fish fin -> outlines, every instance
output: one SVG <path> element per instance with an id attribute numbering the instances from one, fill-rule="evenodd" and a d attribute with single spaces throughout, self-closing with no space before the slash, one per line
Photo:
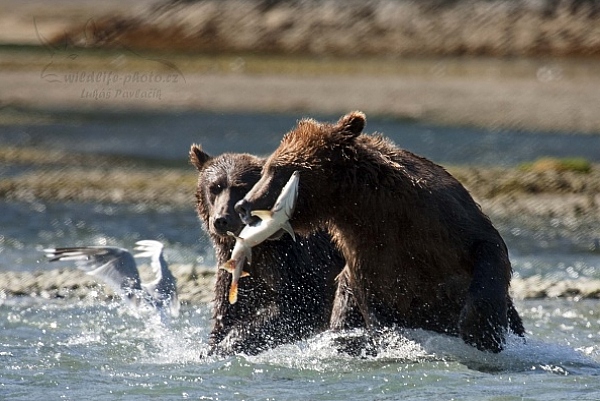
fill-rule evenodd
<path id="1" fill-rule="evenodd" d="M 282 227 L 283 230 L 290 234 L 294 241 L 296 241 L 296 239 L 294 231 L 289 221 L 286 221 L 286 222 Z"/>
<path id="2" fill-rule="evenodd" d="M 271 220 L 273 216 L 273 212 L 270 210 L 255 210 L 251 212 L 251 215 L 254 216 L 259 217 L 261 220 L 266 221 Z"/>
<path id="3" fill-rule="evenodd" d="M 228 298 L 230 304 L 234 304 L 237 302 L 238 288 L 238 284 L 236 283 L 232 283 L 230 289 L 229 293 Z"/>
<path id="4" fill-rule="evenodd" d="M 231 274 L 235 271 L 235 261 L 232 259 L 230 259 L 219 267 L 219 269 L 225 270 Z"/>

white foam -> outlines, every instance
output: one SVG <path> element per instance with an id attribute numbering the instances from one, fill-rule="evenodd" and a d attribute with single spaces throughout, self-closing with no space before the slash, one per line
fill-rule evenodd
<path id="1" fill-rule="evenodd" d="M 360 363 L 368 364 L 373 362 L 382 363 L 410 364 L 435 361 L 461 364 L 470 369 L 488 372 L 514 371 L 537 371 L 558 374 L 572 374 L 593 372 L 600 375 L 600 364 L 589 356 L 570 347 L 546 342 L 533 338 L 525 339 L 512 334 L 508 337 L 505 349 L 497 354 L 481 351 L 466 344 L 458 338 L 422 330 L 388 330 L 372 339 L 370 344 L 354 356 L 339 351 L 337 339 L 342 338 L 369 336 L 364 330 L 355 330 L 350 332 L 340 333 L 328 332 L 298 343 L 285 345 L 252 357 L 246 357 L 250 362 L 274 364 L 294 369 L 324 371 L 334 370 L 338 371 L 346 369 L 351 372 Z"/>

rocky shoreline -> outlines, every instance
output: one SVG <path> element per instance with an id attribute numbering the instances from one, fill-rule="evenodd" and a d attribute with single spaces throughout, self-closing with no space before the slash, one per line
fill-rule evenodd
<path id="1" fill-rule="evenodd" d="M 46 299 L 80 299 L 95 298 L 106 301 L 114 298 L 115 294 L 111 289 L 92 277 L 75 268 L 68 268 L 52 269 L 40 270 L 32 272 L 18 272 L 14 271 L 0 272 L 0 300 L 12 297 L 34 297 Z M 179 297 L 181 302 L 194 304 L 212 301 L 212 290 L 215 276 L 214 271 L 208 268 L 201 268 L 189 265 L 169 266 L 177 279 Z M 142 265 L 138 267 L 144 279 L 150 270 L 150 267 Z"/>
<path id="2" fill-rule="evenodd" d="M 600 56 L 600 7 L 596 2 L 566 1 L 453 1 L 431 0 L 417 2 L 392 0 L 353 1 L 327 0 L 224 0 L 178 1 L 159 2 L 140 12 L 100 16 L 91 23 L 71 25 L 62 33 L 52 38 L 50 43 L 57 45 L 66 43 L 89 47 L 106 47 L 125 46 L 129 48 L 194 52 L 251 52 L 285 54 L 392 56 L 491 56 L 495 57 Z"/>
<path id="3" fill-rule="evenodd" d="M 161 167 L 145 162 L 99 155 L 94 157 L 93 167 L 89 165 L 90 155 L 68 154 L 56 151 L 46 151 L 33 148 L 16 148 L 6 147 L 0 150 L 0 162 L 6 167 L 23 168 L 21 173 L 0 178 L 0 199 L 29 202 L 41 201 L 64 202 L 101 202 L 167 205 L 177 207 L 191 207 L 195 201 L 196 175 L 192 168 Z M 466 166 L 445 166 L 468 189 L 485 212 L 493 218 L 502 218 L 518 215 L 534 217 L 573 219 L 583 218 L 600 222 L 600 165 L 585 162 L 583 171 L 563 166 L 561 160 L 543 159 L 531 165 L 511 168 Z"/>
<path id="4" fill-rule="evenodd" d="M 33 272 L 0 272 L 0 303 L 4 299 L 18 297 L 31 297 L 44 299 L 91 300 L 109 301 L 116 298 L 112 290 L 75 268 L 63 268 L 59 269 L 40 270 Z M 517 299 L 565 298 L 584 299 L 600 299 L 600 279 L 584 279 L 562 280 L 543 278 L 538 275 L 526 278 L 513 278 L 511 288 L 512 294 Z M 206 303 L 212 301 L 215 276 L 215 268 L 186 265 L 175 265 L 170 267 L 177 279 L 179 297 L 182 302 L 193 305 Z M 145 270 L 143 265 L 140 269 Z"/>

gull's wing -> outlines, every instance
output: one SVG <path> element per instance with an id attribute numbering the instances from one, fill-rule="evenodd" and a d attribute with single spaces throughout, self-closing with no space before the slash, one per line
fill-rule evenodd
<path id="1" fill-rule="evenodd" d="M 45 249 L 44 251 L 50 262 L 59 261 L 74 261 L 77 267 L 89 274 L 98 277 L 121 295 L 130 298 L 135 291 L 141 290 L 141 282 L 138 270 L 133 256 L 125 249 L 114 247 L 89 246 L 85 247 L 70 247 L 50 249 Z"/>
<path id="2" fill-rule="evenodd" d="M 162 256 L 163 248 L 164 247 L 162 243 L 158 241 L 152 240 L 143 240 L 136 242 L 137 246 L 133 249 L 136 251 L 135 257 L 151 257 L 151 267 L 153 272 L 159 281 L 162 277 L 162 273 L 164 269 L 168 269 L 167 265 Z"/>
<path id="3" fill-rule="evenodd" d="M 142 285 L 155 301 L 159 307 L 168 307 L 172 316 L 177 317 L 179 313 L 179 303 L 177 293 L 176 282 L 175 278 L 169 269 L 163 255 L 163 245 L 161 242 L 152 240 L 137 241 L 135 250 L 139 252 L 134 257 L 151 257 L 151 267 L 157 279 L 148 283 Z"/>

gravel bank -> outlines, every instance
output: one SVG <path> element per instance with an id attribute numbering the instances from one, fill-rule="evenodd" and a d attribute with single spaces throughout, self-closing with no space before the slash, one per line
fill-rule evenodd
<path id="1" fill-rule="evenodd" d="M 68 201 L 126 203 L 161 204 L 183 207 L 189 207 L 194 204 L 194 188 L 196 177 L 191 173 L 175 169 L 163 169 L 156 171 L 84 169 L 67 169 L 56 171 L 41 170 L 26 173 L 16 177 L 0 178 L 0 199 L 4 199 L 29 202 L 38 200 L 63 202 Z M 595 167 L 594 172 L 582 177 L 575 174 L 570 177 L 548 174 L 520 174 L 514 170 L 497 170 L 492 173 L 485 169 L 471 169 L 454 173 L 470 191 L 486 213 L 494 217 L 506 217 L 518 215 L 537 217 L 588 218 L 600 221 L 600 192 L 597 188 L 600 182 L 600 167 Z M 553 190 L 552 184 L 562 185 L 566 183 L 582 185 L 578 190 L 568 191 L 567 189 Z M 531 182 L 535 183 L 551 181 L 548 187 L 528 186 Z M 486 175 L 486 179 L 481 179 L 481 175 Z"/>
<path id="2" fill-rule="evenodd" d="M 90 299 L 109 300 L 114 298 L 114 293 L 107 287 L 98 283 L 91 277 L 76 269 L 65 269 L 42 270 L 33 272 L 0 272 L 0 303 L 4 298 L 22 296 L 39 297 L 49 299 L 59 298 L 77 300 Z M 600 299 L 600 280 L 594 279 L 561 280 L 544 279 L 536 276 L 524 279 L 516 278 L 512 280 L 512 291 L 516 299 L 552 298 L 559 297 Z M 199 304 L 212 301 L 214 281 L 215 277 L 213 268 L 197 267 L 186 265 L 176 265 L 170 267 L 177 279 L 180 301 L 191 304 Z M 140 266 L 141 271 L 146 267 Z"/>
<path id="3" fill-rule="evenodd" d="M 415 64 L 418 70 L 401 70 L 384 74 L 370 71 L 340 72 L 314 72 L 308 75 L 302 72 L 254 73 L 245 69 L 260 69 L 267 61 L 238 58 L 237 62 L 243 69 L 236 72 L 224 68 L 221 72 L 196 72 L 187 70 L 185 58 L 180 64 L 185 80 L 168 81 L 172 73 L 154 65 L 143 65 L 130 70 L 111 67 L 103 70 L 95 61 L 86 62 L 82 55 L 71 69 L 87 78 L 99 70 L 123 81 L 136 73 L 146 76 L 153 74 L 163 80 L 157 83 L 135 82 L 124 87 L 122 83 L 69 82 L 62 66 L 50 66 L 58 80 L 50 82 L 39 76 L 45 65 L 0 68 L 0 105 L 23 109 L 60 110 L 202 110 L 236 112 L 280 112 L 310 115 L 321 114 L 342 114 L 352 110 L 361 110 L 372 116 L 383 116 L 448 125 L 483 127 L 489 129 L 521 129 L 535 131 L 600 134 L 600 114 L 597 106 L 600 102 L 600 74 L 579 75 L 576 71 L 547 81 L 538 79 L 539 72 L 549 68 L 566 71 L 570 66 L 557 67 L 555 62 L 530 62 L 517 76 L 510 74 L 517 66 L 506 66 L 507 74 L 493 72 L 495 63 L 491 62 L 479 70 L 473 66 L 477 61 L 461 60 L 404 61 L 400 64 Z M 119 60 L 122 54 L 117 53 L 106 56 L 108 60 Z M 0 55 L 0 63 L 11 58 L 11 54 Z M 39 56 L 47 65 L 51 59 Z M 600 72 L 600 62 L 594 70 Z M 343 67 L 334 65 L 334 71 Z M 467 70 L 460 73 L 462 66 Z"/>
<path id="4" fill-rule="evenodd" d="M 377 0 L 366 1 L 348 0 L 276 1 L 248 0 L 204 0 L 200 1 L 167 1 L 148 8 L 145 12 L 105 16 L 84 25 L 74 24 L 63 33 L 53 38 L 52 43 L 73 43 L 85 46 L 126 46 L 139 49 L 228 52 L 248 52 L 325 55 L 447 56 L 468 55 L 509 56 L 600 56 L 600 7 L 596 2 L 568 1 L 532 1 L 528 0 L 504 1 L 449 1 L 431 0 L 421 1 Z"/>
<path id="5" fill-rule="evenodd" d="M 48 270 L 41 270 L 33 272 L 0 272 L 0 300 L 7 297 L 24 296 L 40 297 L 50 299 L 56 298 L 77 299 L 95 298 L 106 300 L 114 298 L 115 294 L 111 289 L 92 277 L 75 268 L 52 269 L 49 265 Z M 189 265 L 169 266 L 178 280 L 178 291 L 181 302 L 200 303 L 212 300 L 212 292 L 214 280 L 214 272 L 207 268 L 199 268 Z M 139 268 L 143 279 L 149 275 L 150 267 L 142 264 Z"/>
<path id="6" fill-rule="evenodd" d="M 93 168 L 89 164 L 90 156 L 49 152 L 34 148 L 0 148 L 0 162 L 7 167 L 26 167 L 20 174 L 0 178 L 0 199 L 32 202 L 37 200 L 62 202 L 66 201 L 159 204 L 181 207 L 191 207 L 195 201 L 196 174 L 192 169 L 156 167 L 149 164 L 136 165 L 132 160 L 102 156 L 96 157 Z M 586 172 L 562 171 L 560 163 L 556 164 L 542 162 L 527 168 L 494 168 L 449 166 L 448 170 L 468 189 L 485 212 L 494 218 L 499 218 L 519 215 L 535 217 L 584 218 L 600 222 L 600 165 L 588 164 Z"/>

